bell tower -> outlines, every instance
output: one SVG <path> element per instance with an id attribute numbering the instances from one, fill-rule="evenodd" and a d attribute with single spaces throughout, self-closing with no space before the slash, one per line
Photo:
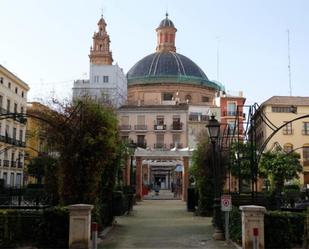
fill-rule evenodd
<path id="1" fill-rule="evenodd" d="M 166 18 L 162 20 L 159 26 L 156 30 L 157 34 L 157 43 L 156 52 L 170 52 L 168 51 L 176 52 L 175 41 L 175 37 L 177 30 L 174 25 L 172 21 L 168 18 L 168 13 L 166 13 Z"/>
<path id="2" fill-rule="evenodd" d="M 110 50 L 110 40 L 109 36 L 106 31 L 106 27 L 107 25 L 103 17 L 103 15 L 101 15 L 101 17 L 97 25 L 98 25 L 98 32 L 94 32 L 93 39 L 93 44 L 90 49 L 90 55 L 89 53 L 90 62 L 91 64 L 106 65 L 112 65 L 113 60 L 112 56 L 112 52 Z"/>

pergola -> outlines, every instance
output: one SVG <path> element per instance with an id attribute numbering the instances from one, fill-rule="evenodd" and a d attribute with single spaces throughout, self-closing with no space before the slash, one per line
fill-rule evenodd
<path id="1" fill-rule="evenodd" d="M 189 159 L 192 155 L 193 150 L 188 148 L 181 149 L 165 150 L 149 150 L 137 147 L 135 151 L 136 169 L 136 196 L 137 200 L 142 200 L 143 198 L 142 188 L 143 184 L 143 163 L 149 163 L 153 162 L 153 165 L 159 165 L 163 160 L 167 161 L 167 163 L 161 163 L 164 164 L 170 164 L 172 161 L 177 162 L 182 162 L 183 169 L 182 174 L 182 200 L 187 201 L 187 190 L 189 182 Z"/>

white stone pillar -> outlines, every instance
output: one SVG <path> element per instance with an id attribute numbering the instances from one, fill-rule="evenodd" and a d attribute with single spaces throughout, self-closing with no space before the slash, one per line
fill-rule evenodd
<path id="1" fill-rule="evenodd" d="M 265 207 L 261 206 L 249 205 L 247 206 L 240 206 L 239 208 L 242 212 L 242 248 L 245 249 L 254 249 L 254 243 L 256 243 L 258 249 L 263 249 L 265 248 L 264 241 L 264 214 L 266 211 Z"/>
<path id="2" fill-rule="evenodd" d="M 83 204 L 76 204 L 74 205 L 70 205 L 68 209 L 69 209 L 70 216 L 69 241 L 69 248 L 72 249 L 90 249 L 91 247 L 91 243 L 90 245 L 91 239 L 91 210 L 93 209 L 93 205 Z"/>

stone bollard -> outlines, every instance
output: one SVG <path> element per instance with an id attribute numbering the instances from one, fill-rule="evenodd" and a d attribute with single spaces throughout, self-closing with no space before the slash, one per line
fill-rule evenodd
<path id="1" fill-rule="evenodd" d="M 242 248 L 245 249 L 263 249 L 265 248 L 264 241 L 264 214 L 266 211 L 265 207 L 252 205 L 247 205 L 249 206 L 241 206 L 239 207 L 242 212 Z"/>
<path id="2" fill-rule="evenodd" d="M 93 209 L 93 205 L 83 204 L 76 204 L 74 205 L 70 205 L 68 209 L 69 209 L 70 216 L 69 239 L 69 249 L 91 249 L 91 239 L 90 235 L 91 231 L 91 210 Z"/>

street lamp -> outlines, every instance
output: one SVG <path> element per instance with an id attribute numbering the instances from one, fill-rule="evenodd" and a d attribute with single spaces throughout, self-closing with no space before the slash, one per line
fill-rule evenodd
<path id="1" fill-rule="evenodd" d="M 223 233 L 221 215 L 221 204 L 220 197 L 221 193 L 220 188 L 220 182 L 221 178 L 220 165 L 218 168 L 216 157 L 216 143 L 219 137 L 220 133 L 220 123 L 216 120 L 214 115 L 212 115 L 211 118 L 206 126 L 208 131 L 208 134 L 212 144 L 213 150 L 213 169 L 214 185 L 214 189 L 213 220 L 215 231 L 212 237 L 216 240 L 223 240 Z"/>
<path id="2" fill-rule="evenodd" d="M 132 191 L 135 187 L 134 179 L 133 166 L 134 153 L 137 146 L 132 140 L 131 140 L 129 144 L 128 145 L 129 148 L 131 148 L 130 155 L 131 153 L 130 168 L 130 185 L 132 189 Z"/>

